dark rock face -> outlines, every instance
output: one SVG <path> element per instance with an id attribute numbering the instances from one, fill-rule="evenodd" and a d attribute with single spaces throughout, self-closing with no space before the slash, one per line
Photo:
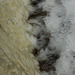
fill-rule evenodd
<path id="1" fill-rule="evenodd" d="M 34 13 L 29 16 L 29 19 L 36 19 L 38 17 L 44 17 L 48 14 L 47 13 L 46 11 L 41 11 L 44 9 L 41 8 L 37 8 L 39 9 L 36 9 Z"/>
<path id="2" fill-rule="evenodd" d="M 49 59 L 43 61 L 39 61 L 40 70 L 43 71 L 47 71 L 47 72 L 51 70 L 55 71 L 55 67 L 54 64 L 59 57 L 59 55 L 57 55 L 53 54 L 53 55 L 49 57 Z"/>
<path id="3" fill-rule="evenodd" d="M 32 53 L 33 53 L 34 56 L 38 56 L 39 54 L 39 50 L 38 49 L 34 49 Z"/>
<path id="4" fill-rule="evenodd" d="M 39 62 L 40 70 L 43 71 L 47 71 L 48 72 L 50 70 L 55 70 L 55 67 L 48 62 L 50 61 L 44 60 L 46 61 L 41 61 Z"/>
<path id="5" fill-rule="evenodd" d="M 48 49 L 48 46 L 50 42 L 50 38 L 51 36 L 49 32 L 48 32 L 43 19 L 48 15 L 48 12 L 47 11 L 43 11 L 43 8 L 39 8 L 38 5 L 40 3 L 44 1 L 45 0 L 32 0 L 31 2 L 32 6 L 36 9 L 35 10 L 32 15 L 31 13 L 28 19 L 31 20 L 32 19 L 37 21 L 37 23 L 39 19 L 40 20 L 39 23 L 40 21 L 39 27 L 39 31 L 37 35 L 36 34 L 37 42 L 37 48 L 34 49 L 32 53 L 33 53 L 33 54 L 37 59 L 37 55 L 38 57 L 42 48 L 44 51 L 47 47 Z M 57 53 L 50 55 L 48 55 L 48 59 L 44 60 L 40 60 L 42 61 L 38 60 L 41 73 L 43 71 L 45 71 L 47 72 L 52 70 L 55 71 L 56 70 L 54 65 L 59 57 L 60 57 L 59 54 L 55 54 Z M 40 19 L 40 17 L 41 17 L 41 18 Z M 34 24 L 35 24 L 35 23 L 34 22 Z M 37 24 L 36 23 L 36 25 L 37 25 Z"/>
<path id="6" fill-rule="evenodd" d="M 42 49 L 46 50 L 44 49 L 48 46 L 50 39 L 50 34 L 46 32 L 43 32 L 42 30 L 42 32 L 38 34 L 37 39 L 38 39 L 38 43 L 37 43 L 39 47 L 38 49 Z"/>
<path id="7" fill-rule="evenodd" d="M 31 2 L 32 6 L 36 6 L 40 3 L 44 1 L 45 0 L 31 0 Z"/>

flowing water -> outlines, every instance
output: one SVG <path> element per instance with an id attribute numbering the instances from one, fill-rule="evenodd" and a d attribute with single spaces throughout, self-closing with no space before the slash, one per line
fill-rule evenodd
<path id="1" fill-rule="evenodd" d="M 37 45 L 35 49 L 33 51 L 34 56 L 36 57 L 39 63 L 40 70 L 42 74 L 43 75 L 75 75 L 75 0 L 31 0 L 31 4 L 34 9 L 34 11 L 29 17 L 29 21 L 33 28 L 33 34 L 37 41 Z"/>

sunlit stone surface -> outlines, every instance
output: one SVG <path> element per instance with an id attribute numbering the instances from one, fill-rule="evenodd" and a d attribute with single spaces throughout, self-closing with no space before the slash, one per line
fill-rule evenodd
<path id="1" fill-rule="evenodd" d="M 30 24 L 29 24 L 27 20 L 29 15 L 29 12 L 31 12 L 31 7 L 29 3 L 29 0 L 0 0 L 0 75 L 40 75 L 38 64 L 38 63 L 35 59 L 35 58 L 31 53 L 35 46 L 32 42 L 31 44 L 31 40 L 34 38 L 31 33 L 32 33 L 32 29 Z"/>

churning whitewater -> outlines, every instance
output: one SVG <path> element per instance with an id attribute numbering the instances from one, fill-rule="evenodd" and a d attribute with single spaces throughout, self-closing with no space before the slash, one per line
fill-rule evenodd
<path id="1" fill-rule="evenodd" d="M 33 26 L 35 28 L 34 33 L 34 35 L 37 34 L 36 36 L 37 38 L 37 46 L 35 50 L 34 55 L 37 53 L 36 57 L 39 62 L 40 66 L 40 69 L 42 73 L 42 75 L 75 75 L 75 0 L 32 0 L 32 6 L 35 8 L 36 12 L 34 13 L 39 13 L 39 14 L 39 16 L 34 18 L 30 19 L 30 23 L 35 24 L 37 25 Z M 38 12 L 42 12 L 40 13 Z M 45 68 L 42 68 L 43 67 Z"/>

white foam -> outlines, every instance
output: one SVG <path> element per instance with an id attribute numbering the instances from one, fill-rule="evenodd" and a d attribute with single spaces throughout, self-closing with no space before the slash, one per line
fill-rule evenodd
<path id="1" fill-rule="evenodd" d="M 45 2 L 39 4 L 39 8 L 40 7 L 44 8 L 42 9 L 49 12 L 47 16 L 44 19 L 45 25 L 46 23 L 47 31 L 49 31 L 51 34 L 50 41 L 48 46 L 49 46 L 53 49 L 54 49 L 53 51 L 60 53 L 60 57 L 57 61 L 55 65 L 56 69 L 56 74 L 53 72 L 55 71 L 44 72 L 43 71 L 41 75 L 71 75 L 75 75 L 75 56 L 74 58 L 75 54 L 75 0 L 45 0 Z M 40 54 L 37 58 L 39 59 L 37 60 L 43 60 L 47 59 L 47 54 L 51 54 L 51 51 L 50 53 L 47 47 L 46 50 L 41 49 Z M 36 26 L 34 27 L 35 31 L 34 29 L 34 34 L 36 34 L 41 30 L 40 26 L 38 27 Z M 36 20 L 32 20 L 30 21 L 38 24 L 41 24 Z"/>
<path id="2" fill-rule="evenodd" d="M 74 73 L 75 69 L 75 58 L 73 56 L 75 55 L 74 51 L 75 53 L 75 0 L 60 0 L 61 4 L 57 4 L 56 1 L 57 0 L 47 0 L 43 3 L 42 4 L 43 9 L 49 12 L 49 14 L 44 20 L 46 24 L 47 28 L 50 32 L 52 37 L 50 37 L 51 39 L 50 45 L 52 48 L 56 48 L 57 51 L 61 51 L 59 60 L 57 61 L 56 66 L 56 74 L 59 75 L 74 75 L 75 71 Z"/>

